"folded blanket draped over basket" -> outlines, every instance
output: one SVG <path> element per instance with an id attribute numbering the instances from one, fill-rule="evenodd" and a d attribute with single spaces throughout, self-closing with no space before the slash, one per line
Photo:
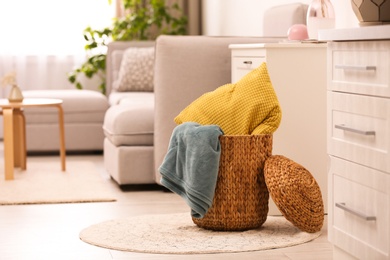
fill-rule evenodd
<path id="1" fill-rule="evenodd" d="M 167 153 L 162 164 L 159 169 L 162 176 L 161 181 L 162 185 L 181 196 L 191 208 L 191 215 L 196 218 L 202 218 L 211 206 L 214 196 L 218 173 L 221 149 L 219 140 L 219 136 L 224 134 L 218 125 L 202 125 L 192 122 L 186 122 L 175 127 L 173 131 Z"/>

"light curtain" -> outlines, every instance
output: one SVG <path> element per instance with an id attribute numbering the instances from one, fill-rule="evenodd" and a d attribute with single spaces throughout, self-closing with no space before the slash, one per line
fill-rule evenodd
<path id="1" fill-rule="evenodd" d="M 83 30 L 88 26 L 98 30 L 111 24 L 111 20 L 114 15 L 113 7 L 108 4 L 108 0 L 68 0 L 64 1 L 52 0 L 11 0 L 0 0 L 0 30 L 1 34 L 0 49 L 0 78 L 10 72 L 16 72 L 17 83 L 22 90 L 45 89 L 72 89 L 76 88 L 67 80 L 67 74 L 85 61 Z M 98 80 L 84 79 L 85 88 L 98 90 Z M 0 88 L 0 98 L 7 98 L 11 87 Z M 3 123 L 0 119 L 0 138 L 3 138 Z"/>
<path id="2" fill-rule="evenodd" d="M 167 4 L 171 5 L 174 3 L 178 3 L 181 8 L 188 19 L 187 33 L 190 35 L 201 35 L 202 33 L 201 17 L 202 13 L 201 11 L 202 7 L 201 2 L 202 4 L 202 0 L 166 0 Z"/>
<path id="3" fill-rule="evenodd" d="M 69 0 L 65 1 L 51 0 L 29 0 L 7 1 L 0 0 L 0 31 L 2 35 L 0 43 L 0 77 L 9 72 L 15 71 L 17 76 L 17 83 L 22 90 L 37 89 L 58 89 L 75 88 L 67 81 L 67 73 L 80 64 L 85 60 L 83 30 L 88 26 L 99 30 L 111 24 L 111 20 L 114 15 L 113 7 L 109 5 L 107 0 Z M 1 89 L 0 97 L 6 97 L 9 89 Z"/>
<path id="4" fill-rule="evenodd" d="M 0 77 L 9 72 L 15 71 L 17 75 L 17 82 L 22 90 L 37 89 L 60 89 L 75 88 L 67 79 L 67 73 L 80 64 L 85 60 L 83 31 L 88 25 L 96 29 L 100 29 L 110 25 L 113 17 L 121 15 L 120 0 L 113 0 L 110 6 L 107 0 L 69 0 L 65 1 L 51 0 L 26 0 L 10 1 L 0 0 L 0 31 L 2 35 L 0 43 Z M 189 34 L 200 34 L 200 12 L 201 0 L 167 0 L 168 5 L 177 1 L 189 18 Z M 98 89 L 96 82 L 83 79 L 87 89 Z M 1 89 L 0 97 L 7 97 L 9 89 Z"/>
<path id="5" fill-rule="evenodd" d="M 76 66 L 84 61 L 84 54 L 55 55 L 43 54 L 15 55 L 11 54 L 1 54 L 0 59 L 0 71 L 2 75 L 12 71 L 16 72 L 17 78 L 17 83 L 22 90 L 45 89 L 63 89 L 74 88 L 67 79 L 67 74 Z M 2 96 L 6 98 L 10 87 L 6 88 L 2 88 Z"/>

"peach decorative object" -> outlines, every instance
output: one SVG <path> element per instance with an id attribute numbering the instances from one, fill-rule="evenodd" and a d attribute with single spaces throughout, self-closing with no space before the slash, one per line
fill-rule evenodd
<path id="1" fill-rule="evenodd" d="M 305 40 L 309 38 L 307 29 L 306 25 L 302 24 L 295 24 L 290 27 L 287 34 L 289 40 L 299 40 L 297 41 Z"/>

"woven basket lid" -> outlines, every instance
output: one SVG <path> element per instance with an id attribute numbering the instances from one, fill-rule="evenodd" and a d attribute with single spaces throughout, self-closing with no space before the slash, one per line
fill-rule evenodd
<path id="1" fill-rule="evenodd" d="M 324 217 L 324 207 L 320 188 L 311 173 L 301 165 L 281 155 L 273 155 L 266 160 L 264 168 L 264 173 L 266 184 L 270 193 L 271 197 L 285 218 L 302 231 L 313 233 L 320 231 L 323 225 Z"/>

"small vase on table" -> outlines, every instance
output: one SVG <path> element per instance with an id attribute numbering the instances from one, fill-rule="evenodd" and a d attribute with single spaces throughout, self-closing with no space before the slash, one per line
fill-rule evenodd
<path id="1" fill-rule="evenodd" d="M 22 102 L 23 100 L 23 96 L 21 91 L 17 85 L 15 84 L 13 84 L 10 91 L 8 98 L 9 102 Z"/>

